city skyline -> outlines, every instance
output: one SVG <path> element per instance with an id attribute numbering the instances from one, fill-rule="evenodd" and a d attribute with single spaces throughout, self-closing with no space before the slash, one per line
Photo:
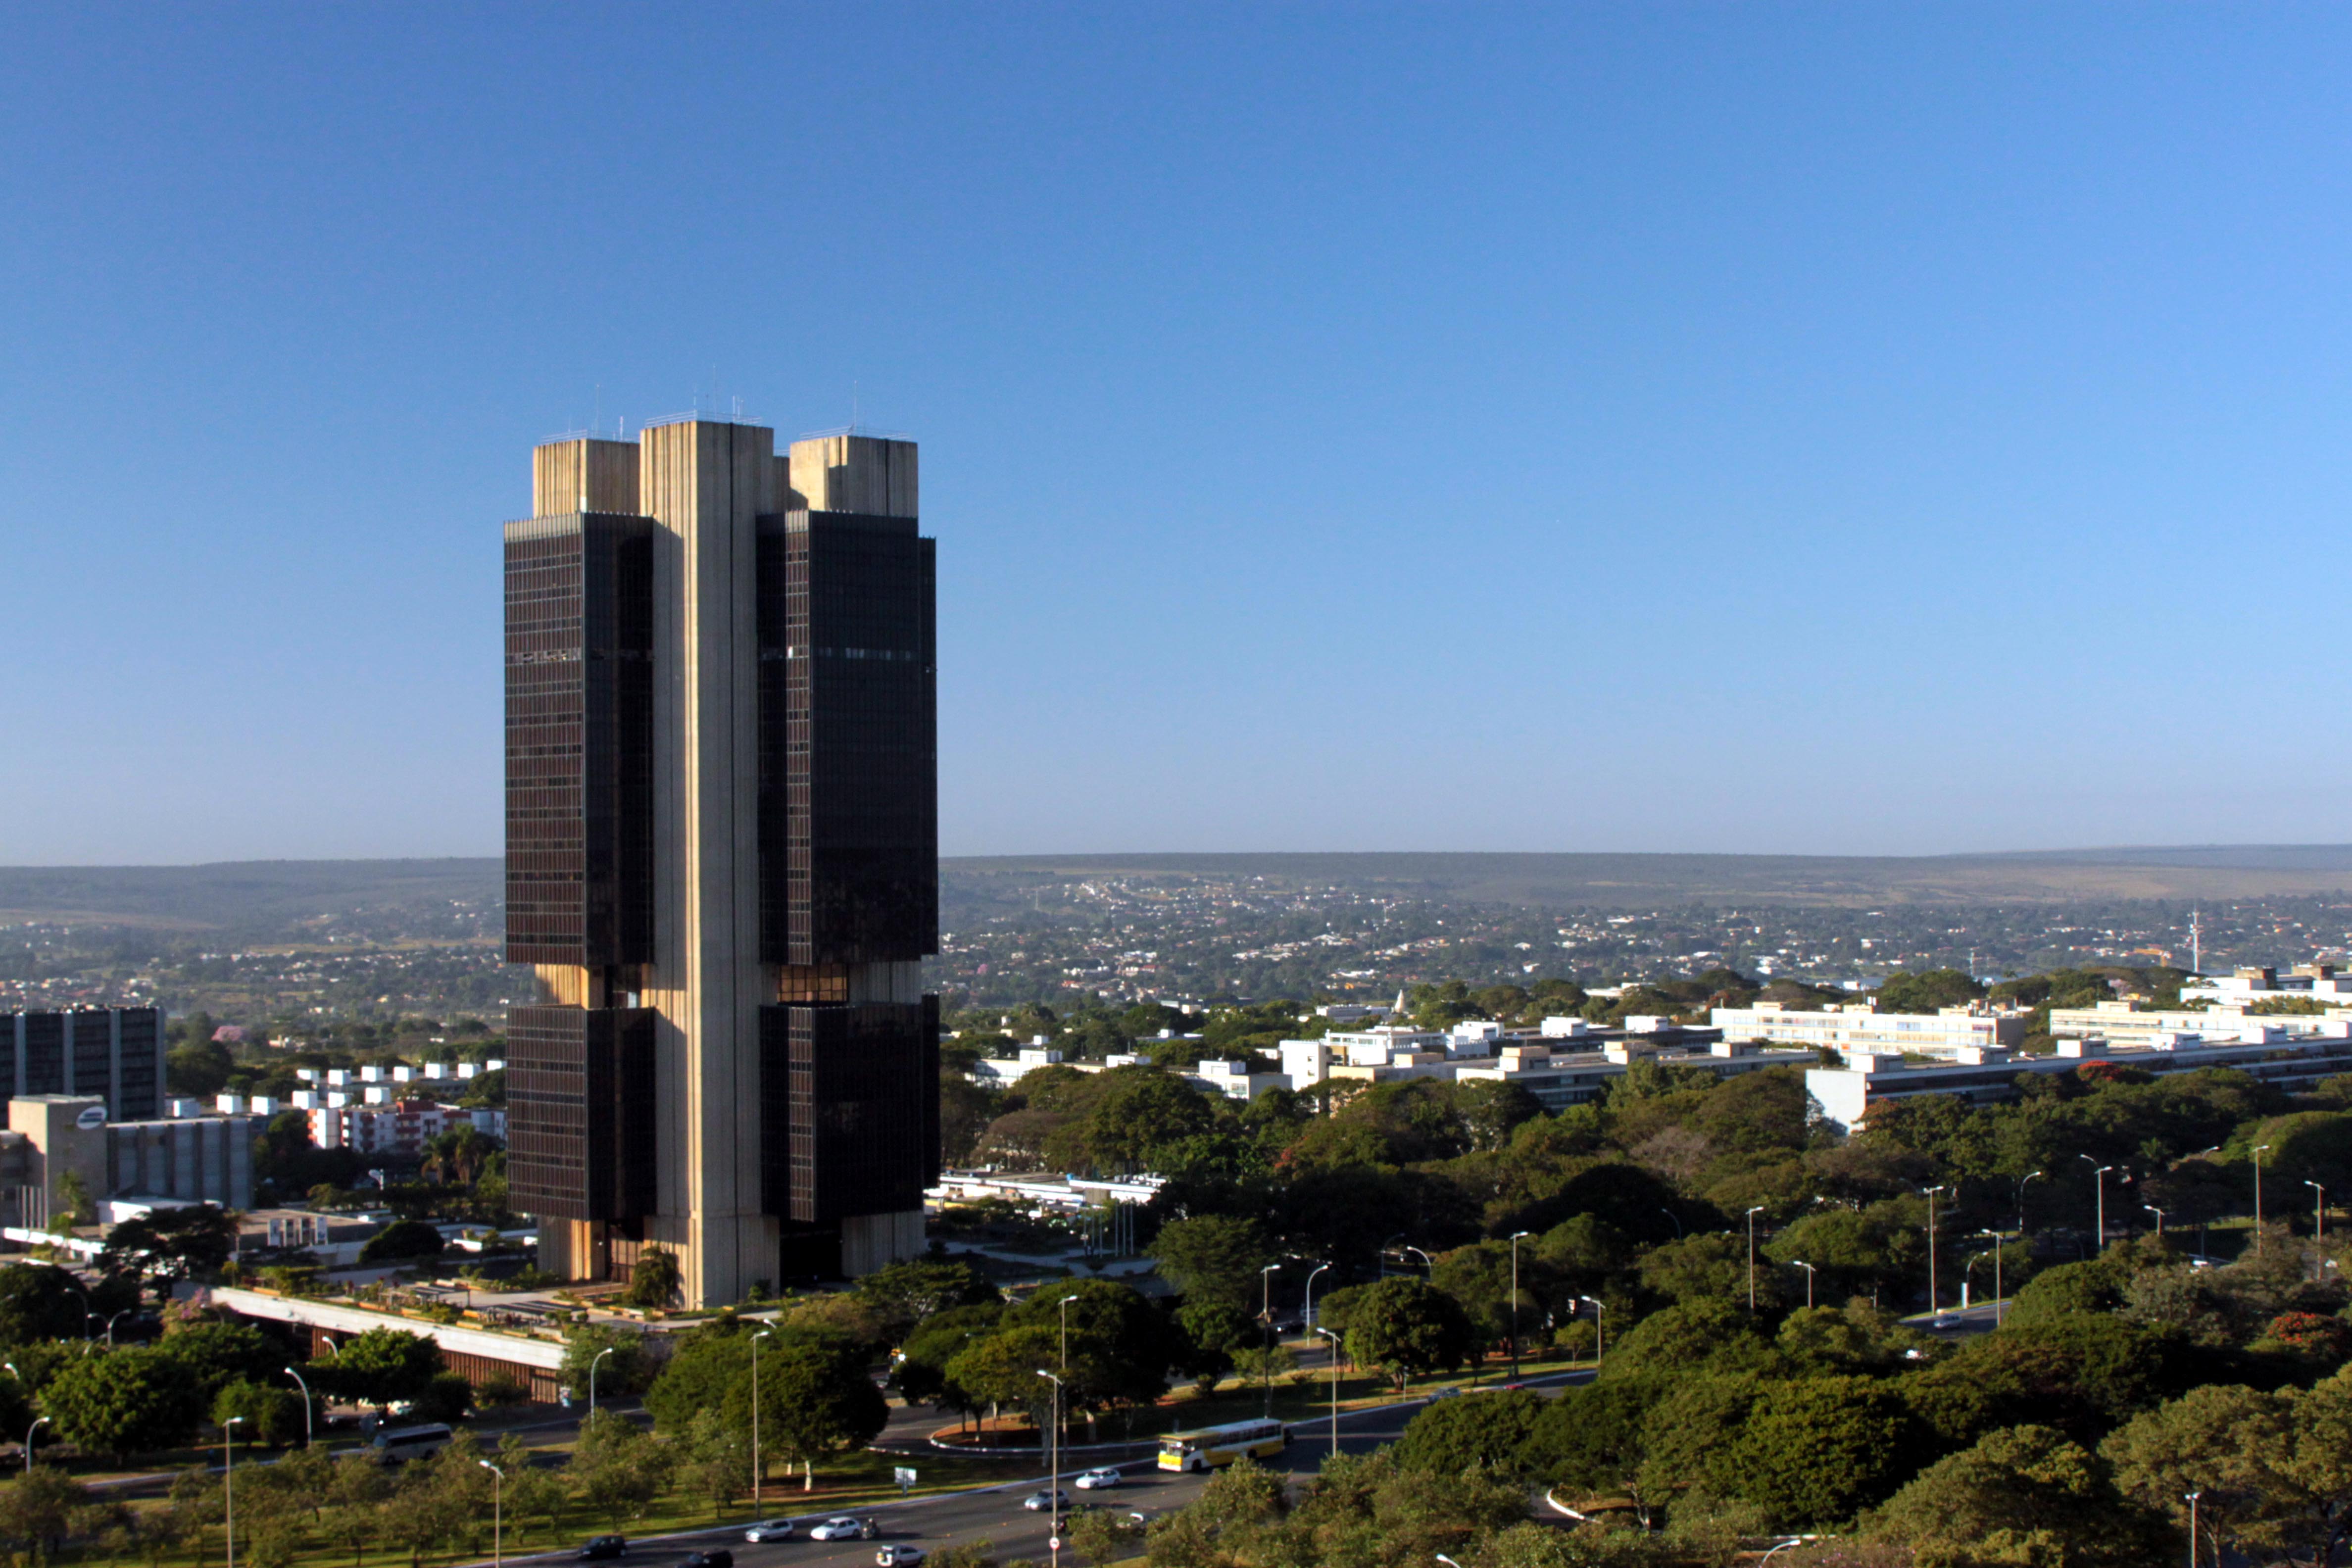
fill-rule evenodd
<path id="1" fill-rule="evenodd" d="M 2346 700 L 2326 571 L 2347 504 L 2347 228 L 2336 166 L 2352 19 L 2327 11 L 1633 8 L 1133 13 L 505 10 L 436 17 L 261 6 L 152 18 L 57 9 L 16 17 L 7 99 L 9 351 L 0 369 L 0 571 L 23 590 L 0 627 L 0 727 L 38 743 L 0 778 L 0 863 L 48 865 L 496 853 L 499 719 L 475 679 L 499 633 L 473 515 L 523 510 L 509 454 L 553 433 L 689 408 L 814 428 L 920 429 L 941 479 L 942 847 L 949 854 L 1391 848 L 1909 854 L 2136 843 L 2340 843 L 2352 741 L 2315 718 Z M 762 298 L 826 301 L 787 321 L 742 307 Z M 728 145 L 728 182 L 682 178 Z"/>

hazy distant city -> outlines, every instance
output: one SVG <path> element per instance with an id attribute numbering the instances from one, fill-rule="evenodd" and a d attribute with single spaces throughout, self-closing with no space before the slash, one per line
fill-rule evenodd
<path id="1" fill-rule="evenodd" d="M 943 870 L 941 952 L 926 976 L 950 1006 L 1037 1002 L 1386 997 L 1405 984 L 1454 979 L 1483 984 L 1558 977 L 1591 986 L 1732 968 L 1753 976 L 1864 984 L 1896 970 L 1959 969 L 1990 979 L 2090 963 L 2189 964 L 2192 914 L 2200 922 L 2204 967 L 2340 961 L 2352 952 L 2352 892 L 2229 900 L 2105 900 L 2017 904 L 1676 904 L 1633 908 L 1505 903 L 1261 872 L 1098 875 L 1031 869 L 976 869 L 951 864 Z M 404 1016 L 498 1019 L 506 1005 L 530 996 L 530 972 L 500 963 L 502 913 L 497 862 L 451 861 L 420 887 L 320 869 L 320 881 L 302 889 L 223 888 L 142 924 L 18 911 L 0 930 L 0 1007 L 142 1004 L 254 1022 Z"/>

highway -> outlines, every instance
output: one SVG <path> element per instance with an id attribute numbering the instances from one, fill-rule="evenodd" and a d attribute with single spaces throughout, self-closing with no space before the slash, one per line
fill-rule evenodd
<path id="1" fill-rule="evenodd" d="M 878 1541 L 820 1542 L 805 1539 L 805 1527 L 823 1516 L 791 1512 L 789 1492 L 770 1518 L 791 1517 L 802 1533 L 790 1542 L 753 1546 L 741 1540 L 741 1526 L 631 1543 L 627 1563 L 657 1565 L 673 1563 L 694 1550 L 723 1545 L 732 1552 L 739 1568 L 856 1568 L 871 1564 L 877 1545 L 902 1542 L 930 1552 L 950 1544 L 987 1540 L 995 1558 L 1048 1560 L 1050 1515 L 1024 1511 L 1022 1501 L 1046 1486 L 1043 1474 L 1030 1479 L 852 1510 L 875 1520 L 881 1532 Z M 1070 1486 L 1070 1475 L 1105 1461 L 1098 1456 L 1075 1455 L 1062 1482 L 1075 1501 L 1156 1517 L 1197 1498 L 1209 1477 L 1161 1471 L 1149 1457 L 1119 1463 L 1123 1482 L 1118 1489 L 1081 1493 Z M 1340 1414 L 1339 1447 L 1348 1453 L 1365 1453 L 1395 1440 L 1425 1401 Z M 1330 1451 L 1329 1425 L 1319 1420 L 1293 1427 L 1291 1444 L 1271 1467 L 1296 1474 L 1312 1475 Z M 1526 1385 L 1545 1393 L 1591 1378 L 1589 1371 L 1527 1380 Z M 548 1562 L 571 1556 L 563 1552 L 535 1554 L 530 1561 Z"/>

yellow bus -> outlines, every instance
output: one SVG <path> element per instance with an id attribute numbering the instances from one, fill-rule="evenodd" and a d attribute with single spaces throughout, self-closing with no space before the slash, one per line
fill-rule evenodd
<path id="1" fill-rule="evenodd" d="M 1244 1455 L 1261 1458 L 1280 1454 L 1289 1440 L 1284 1424 L 1277 1420 L 1252 1420 L 1165 1435 L 1160 1441 L 1159 1467 L 1165 1470 L 1197 1471 L 1227 1465 Z"/>

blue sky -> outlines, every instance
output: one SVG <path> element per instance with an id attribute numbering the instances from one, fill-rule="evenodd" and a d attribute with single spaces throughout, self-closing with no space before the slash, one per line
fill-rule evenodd
<path id="1" fill-rule="evenodd" d="M 0 863 L 495 853 L 499 844 L 498 521 L 528 510 L 528 447 L 596 413 L 643 421 L 716 392 L 788 437 L 863 417 L 923 442 L 925 525 L 940 542 L 943 842 L 949 853 L 1217 849 L 1620 849 L 1903 853 L 2082 845 L 2352 839 L 2352 663 L 2344 647 L 2352 12 L 2289 6 L 566 6 L 20 7 L 0 63 Z"/>

